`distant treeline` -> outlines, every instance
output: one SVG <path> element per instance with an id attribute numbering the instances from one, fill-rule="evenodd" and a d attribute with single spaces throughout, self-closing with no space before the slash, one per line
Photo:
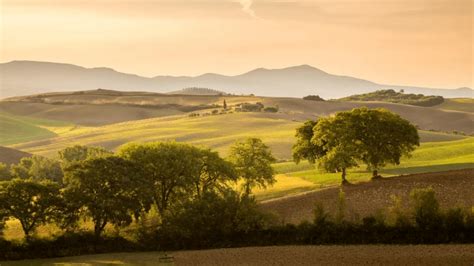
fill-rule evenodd
<path id="1" fill-rule="evenodd" d="M 339 99 L 345 101 L 382 101 L 396 103 L 406 104 L 411 105 L 428 107 L 438 105 L 444 102 L 444 98 L 441 96 L 426 96 L 422 94 L 405 94 L 403 90 L 399 92 L 398 92 L 391 89 L 387 90 L 378 90 L 374 92 L 363 94 L 358 95 L 354 95 L 347 97 Z"/>

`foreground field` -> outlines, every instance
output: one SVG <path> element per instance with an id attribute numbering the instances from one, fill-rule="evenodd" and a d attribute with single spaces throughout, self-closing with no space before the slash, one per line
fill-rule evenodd
<path id="1" fill-rule="evenodd" d="M 461 206 L 466 207 L 474 206 L 474 169 L 452 171 L 409 175 L 389 178 L 342 187 L 346 198 L 346 214 L 348 219 L 356 219 L 371 214 L 373 214 L 380 210 L 386 212 L 386 208 L 391 204 L 391 196 L 394 195 L 401 197 L 405 209 L 409 208 L 408 204 L 409 200 L 408 196 L 411 190 L 415 188 L 422 188 L 431 187 L 435 190 L 436 196 L 442 208 L 447 207 Z M 313 219 L 313 211 L 316 202 L 322 203 L 327 211 L 334 214 L 337 208 L 336 202 L 338 198 L 339 188 L 335 187 L 302 194 L 265 201 L 261 204 L 263 209 L 277 214 L 284 222 L 293 223 L 297 223 Z"/>
<path id="2" fill-rule="evenodd" d="M 471 265 L 474 261 L 474 245 L 423 245 L 409 246 L 387 245 L 361 245 L 359 246 L 294 246 L 258 247 L 223 249 L 195 251 L 187 251 L 171 252 L 167 254 L 173 258 L 166 261 L 164 253 L 159 252 L 106 254 L 39 260 L 32 260 L 13 262 L 0 262 L 1 265 L 83 265 L 370 265 Z"/>

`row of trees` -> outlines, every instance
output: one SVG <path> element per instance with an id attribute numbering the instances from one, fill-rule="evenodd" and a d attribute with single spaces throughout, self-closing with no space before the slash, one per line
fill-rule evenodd
<path id="1" fill-rule="evenodd" d="M 431 96 L 426 96 L 422 94 L 406 94 L 403 89 L 397 92 L 392 89 L 388 89 L 386 90 L 377 90 L 377 91 L 364 94 L 354 95 L 340 99 L 344 101 L 382 101 L 396 103 L 427 107 L 438 105 L 444 102 L 444 98 L 441 96 L 437 96 L 429 95 Z"/>
<path id="2" fill-rule="evenodd" d="M 171 142 L 138 144 L 132 143 L 124 145 L 115 153 L 96 147 L 75 146 L 59 151 L 59 161 L 36 156 L 22 159 L 20 163 L 11 167 L 7 181 L 0 182 L 0 221 L 12 216 L 19 220 L 27 238 L 38 225 L 53 221 L 65 229 L 74 229 L 81 217 L 88 217 L 93 221 L 95 236 L 99 236 L 107 224 L 113 224 L 119 226 L 130 224 L 134 220 L 138 221 L 155 205 L 162 223 L 185 207 L 197 203 L 205 197 L 228 197 L 247 198 L 252 202 L 251 191 L 256 186 L 264 187 L 275 182 L 271 165 L 275 160 L 269 149 L 260 139 L 251 138 L 244 141 L 238 142 L 232 147 L 228 159 L 221 158 L 218 153 L 211 150 L 180 143 Z M 243 193 L 238 193 L 234 189 L 239 183 Z"/>
<path id="3" fill-rule="evenodd" d="M 296 134 L 297 141 L 293 148 L 293 159 L 297 163 L 304 159 L 312 163 L 317 163 L 319 168 L 331 172 L 342 172 L 342 182 L 346 184 L 346 170 L 364 163 L 373 173 L 373 178 L 379 177 L 378 170 L 388 163 L 399 164 L 401 156 L 408 156 L 419 144 L 419 137 L 416 127 L 408 121 L 385 109 L 369 109 L 364 107 L 342 112 L 338 112 L 334 116 L 322 118 L 316 121 L 308 121 L 298 128 Z"/>

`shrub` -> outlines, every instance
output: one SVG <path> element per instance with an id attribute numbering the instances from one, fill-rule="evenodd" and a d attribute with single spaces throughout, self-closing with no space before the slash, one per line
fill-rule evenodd
<path id="1" fill-rule="evenodd" d="M 258 102 L 254 104 L 250 103 L 243 103 L 239 105 L 239 110 L 243 112 L 261 112 L 264 107 L 264 105 L 260 102 Z M 236 109 L 237 111 L 237 108 Z"/>
<path id="2" fill-rule="evenodd" d="M 435 191 L 431 188 L 419 189 L 415 189 L 411 191 L 410 195 L 413 205 L 413 216 L 417 226 L 422 229 L 429 230 L 435 229 L 439 225 L 440 217 L 439 204 L 435 196 Z"/>
<path id="3" fill-rule="evenodd" d="M 405 227 L 410 226 L 410 220 L 408 216 L 403 210 L 402 202 L 401 197 L 399 197 L 395 195 L 391 195 L 392 205 L 388 208 L 390 216 L 391 216 L 392 220 L 392 224 L 396 227 Z"/>
<path id="4" fill-rule="evenodd" d="M 341 187 L 338 195 L 337 204 L 337 210 L 335 218 L 335 222 L 339 224 L 341 224 L 344 220 L 345 216 L 346 206 L 345 194 Z"/>
<path id="5" fill-rule="evenodd" d="M 313 212 L 314 218 L 313 222 L 316 226 L 321 227 L 325 225 L 330 221 L 330 217 L 329 213 L 325 211 L 323 204 L 319 203 L 316 203 Z"/>
<path id="6" fill-rule="evenodd" d="M 236 192 L 231 190 L 226 190 L 221 193 L 209 192 L 203 194 L 201 198 L 187 201 L 174 212 L 172 210 L 165 219 L 165 223 L 159 237 L 169 240 L 163 243 L 168 248 L 201 248 L 218 246 L 226 243 L 230 245 L 233 235 L 250 232 L 256 230 L 262 230 L 265 226 L 269 217 L 259 211 L 254 197 L 246 195 L 240 195 Z"/>
<path id="7" fill-rule="evenodd" d="M 264 110 L 264 112 L 277 113 L 279 109 L 279 107 L 277 106 L 275 107 L 266 107 L 262 110 Z"/>

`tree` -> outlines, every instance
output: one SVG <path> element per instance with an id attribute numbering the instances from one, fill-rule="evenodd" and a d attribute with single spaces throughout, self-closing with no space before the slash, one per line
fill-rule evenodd
<path id="1" fill-rule="evenodd" d="M 11 179 L 10 168 L 9 166 L 4 163 L 0 162 L 0 181 L 6 181 Z"/>
<path id="2" fill-rule="evenodd" d="M 316 161 L 318 159 L 325 155 L 326 151 L 324 150 L 322 145 L 316 145 L 312 140 L 314 134 L 313 130 L 317 123 L 317 121 L 308 120 L 301 126 L 296 129 L 296 133 L 295 135 L 296 139 L 296 143 L 293 145 L 292 152 L 293 157 L 294 161 L 298 164 L 301 160 L 305 159 L 309 161 L 310 163 L 314 164 Z"/>
<path id="3" fill-rule="evenodd" d="M 63 175 L 62 170 L 58 161 L 37 155 L 33 155 L 32 157 L 26 157 L 22 158 L 18 164 L 11 166 L 11 177 L 14 178 L 28 179 L 41 180 L 50 180 L 58 183 L 62 183 Z"/>
<path id="4" fill-rule="evenodd" d="M 64 196 L 67 201 L 75 202 L 75 206 L 84 210 L 86 215 L 91 217 L 94 224 L 94 233 L 98 238 L 108 223 L 120 226 L 132 223 L 132 214 L 138 215 L 142 210 L 144 206 L 141 201 L 144 189 L 146 189 L 146 185 L 140 177 L 134 164 L 124 159 L 114 156 L 95 158 L 89 159 L 72 165 L 65 169 L 65 175 L 67 186 L 64 191 Z"/>
<path id="5" fill-rule="evenodd" d="M 195 147 L 187 144 L 171 142 L 154 142 L 142 144 L 130 143 L 123 146 L 119 149 L 118 154 L 122 157 L 136 164 L 140 175 L 144 177 L 148 185 L 147 190 L 142 193 L 148 193 L 156 205 L 161 217 L 164 217 L 165 211 L 169 208 L 171 203 L 175 203 L 179 200 L 181 195 L 189 195 L 195 184 L 193 179 L 199 171 L 200 165 L 197 160 L 199 155 Z"/>
<path id="6" fill-rule="evenodd" d="M 370 109 L 363 107 L 364 108 L 353 109 L 350 113 L 350 121 L 349 126 L 353 135 L 352 139 L 355 144 L 356 153 L 359 160 L 366 164 L 369 170 L 373 172 L 373 178 L 379 177 L 378 170 L 388 163 L 399 165 L 401 156 L 409 156 L 412 151 L 419 145 L 419 136 L 416 127 L 408 121 L 393 113 L 385 109 Z"/>
<path id="7" fill-rule="evenodd" d="M 350 126 L 349 113 L 339 112 L 334 117 L 322 118 L 320 119 L 313 129 L 313 136 L 311 140 L 312 145 L 317 148 L 313 151 L 318 155 L 318 167 L 328 172 L 341 172 L 342 184 L 348 183 L 346 179 L 346 172 L 348 168 L 357 166 L 357 156 L 355 148 L 355 143 L 352 138 L 354 134 Z"/>
<path id="8" fill-rule="evenodd" d="M 88 159 L 109 156 L 113 155 L 113 153 L 101 147 L 84 146 L 80 145 L 76 145 L 71 147 L 68 147 L 58 152 L 59 159 L 63 167 L 66 167 L 74 163 Z"/>
<path id="9" fill-rule="evenodd" d="M 196 157 L 199 171 L 193 174 L 193 181 L 197 197 L 201 197 L 205 193 L 217 190 L 223 190 L 227 188 L 230 181 L 237 181 L 237 175 L 232 164 L 220 157 L 219 154 L 208 149 L 200 149 L 196 148 Z"/>
<path id="10" fill-rule="evenodd" d="M 30 179 L 25 180 L 17 178 L 7 182 L 0 183 L 0 202 L 4 203 L 3 207 L 8 216 L 13 217 L 19 220 L 26 237 L 29 240 L 30 233 L 36 229 L 39 225 L 49 222 L 56 218 L 58 214 L 58 206 L 60 205 L 59 190 L 58 184 L 47 180 L 37 181 Z"/>
<path id="11" fill-rule="evenodd" d="M 265 189 L 268 185 L 272 185 L 275 181 L 274 176 L 274 171 L 271 165 L 277 160 L 273 156 L 268 146 L 263 143 L 259 138 L 249 138 L 243 141 L 237 142 L 231 147 L 229 158 L 229 161 L 233 163 L 239 176 L 244 179 L 244 185 L 243 183 L 244 190 L 247 195 L 251 193 L 251 189 L 257 186 Z"/>
<path id="12" fill-rule="evenodd" d="M 306 159 L 311 163 L 318 162 L 319 168 L 332 172 L 342 172 L 342 182 L 346 184 L 346 169 L 357 166 L 361 162 L 366 164 L 373 173 L 374 178 L 378 177 L 378 169 L 388 163 L 399 164 L 401 156 L 410 154 L 419 143 L 418 133 L 415 127 L 399 116 L 384 109 L 370 109 L 363 107 L 351 111 L 339 112 L 332 117 L 322 118 L 317 122 L 309 121 L 297 129 L 297 141 L 293 148 L 293 158 L 297 163 L 302 159 Z"/>

